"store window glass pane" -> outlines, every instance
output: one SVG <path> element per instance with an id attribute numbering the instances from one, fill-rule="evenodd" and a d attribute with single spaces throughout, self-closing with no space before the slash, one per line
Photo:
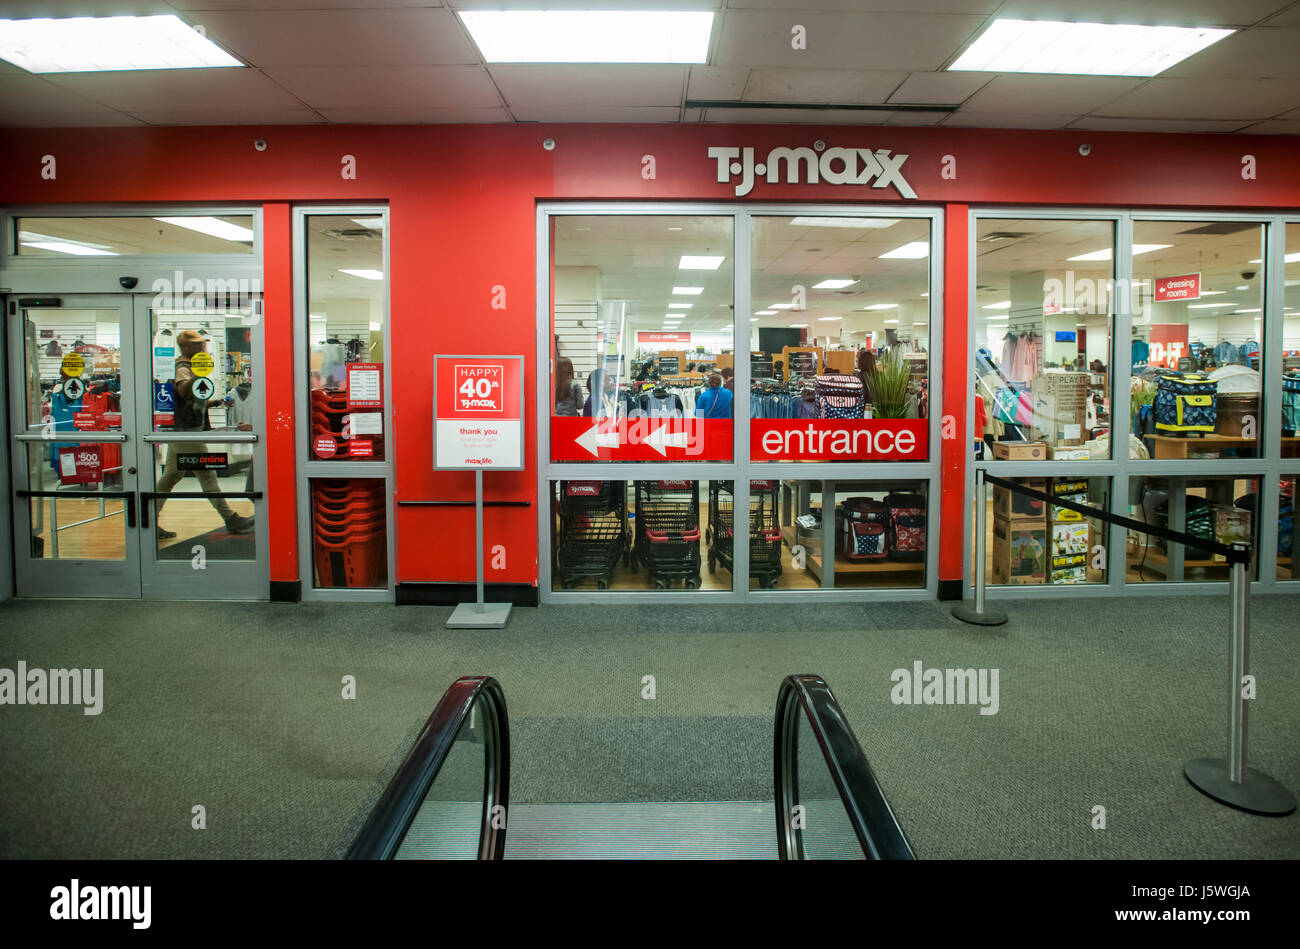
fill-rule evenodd
<path id="1" fill-rule="evenodd" d="M 1108 534 L 1103 521 L 1072 508 L 1034 498 L 997 485 L 990 485 L 986 511 L 984 547 L 986 582 L 990 585 L 1068 585 L 1105 584 L 1108 579 Z M 1109 510 L 1110 478 L 1087 477 L 1085 472 L 1074 476 L 1006 479 L 1018 485 L 1048 495 L 1063 502 Z"/>
<path id="2" fill-rule="evenodd" d="M 1239 222 L 1139 221 L 1134 223 L 1133 274 L 1138 297 L 1133 309 L 1134 337 L 1131 344 L 1133 431 L 1140 434 L 1153 459 L 1258 457 L 1260 441 L 1261 342 L 1263 338 L 1265 225 Z"/>
<path id="3" fill-rule="evenodd" d="M 1251 578 L 1258 577 L 1259 515 L 1259 479 L 1252 477 L 1138 477 L 1129 479 L 1129 517 L 1185 533 L 1193 538 L 1222 544 L 1249 543 L 1254 550 L 1251 567 Z M 1128 536 L 1126 579 L 1128 583 L 1155 583 L 1169 581 L 1227 581 L 1229 570 L 1223 555 L 1192 545 L 1182 545 L 1130 529 Z"/>
<path id="4" fill-rule="evenodd" d="M 1294 558 L 1294 514 L 1297 476 L 1289 474 L 1281 479 L 1279 485 L 1279 509 L 1277 547 L 1277 580 L 1291 580 L 1300 579 L 1300 575 L 1296 572 Z"/>
<path id="5" fill-rule="evenodd" d="M 253 410 L 253 369 L 252 330 L 258 319 L 253 299 L 247 299 L 242 305 L 222 310 L 208 310 L 201 307 L 179 310 L 152 309 L 152 422 L 154 431 L 258 430 L 262 427 Z"/>
<path id="6" fill-rule="evenodd" d="M 930 538 L 927 481 L 841 481 L 783 480 L 777 483 L 777 514 L 781 527 L 781 572 L 773 589 L 886 588 L 924 588 L 927 549 Z M 769 566 L 751 553 L 751 588 L 757 588 Z M 751 498 L 762 498 L 762 492 L 755 490 Z M 824 514 L 829 510 L 832 518 L 828 525 Z"/>
<path id="7" fill-rule="evenodd" d="M 387 588 L 388 580 L 385 480 L 381 479 L 311 479 L 313 565 L 315 588 Z"/>
<path id="8" fill-rule="evenodd" d="M 195 216 L 178 214 L 152 217 L 24 217 L 15 219 L 14 245 L 18 255 L 68 260 L 78 257 L 209 255 L 251 256 L 254 252 L 254 223 L 252 215 Z"/>
<path id="9" fill-rule="evenodd" d="M 24 310 L 24 362 L 27 424 L 30 429 L 50 426 L 50 431 L 92 430 L 120 430 L 122 423 L 120 399 L 121 366 L 120 313 L 119 309 L 49 309 L 29 308 Z"/>
<path id="10" fill-rule="evenodd" d="M 553 562 L 553 590 L 647 590 L 732 589 L 731 560 L 719 556 L 719 536 L 710 509 L 711 499 L 730 496 L 733 483 L 678 480 L 604 481 L 570 480 L 551 483 Z"/>
<path id="11" fill-rule="evenodd" d="M 975 384 L 974 423 L 976 458 L 1016 461 L 1109 459 L 1113 312 L 1114 222 L 1108 221 L 1037 219 L 980 219 L 976 226 L 976 295 L 971 319 L 975 334 L 974 374 Z"/>
<path id="12" fill-rule="evenodd" d="M 645 216 L 563 216 L 551 218 L 552 278 L 551 456 L 553 461 L 698 461 L 731 459 L 734 409 L 734 225 L 731 217 Z"/>
<path id="13" fill-rule="evenodd" d="M 153 446 L 155 489 L 160 494 L 204 494 L 202 498 L 154 498 L 150 520 L 153 527 L 155 549 L 160 560 L 188 560 L 193 556 L 192 544 L 203 544 L 207 560 L 256 560 L 253 499 L 226 495 L 254 492 L 253 445 L 245 444 L 187 442 Z"/>
<path id="14" fill-rule="evenodd" d="M 383 216 L 309 215 L 306 219 L 307 236 L 309 425 L 304 426 L 309 440 L 307 457 L 314 461 L 383 461 L 386 457 L 384 421 L 384 352 L 386 276 L 384 270 L 385 227 Z"/>
<path id="15" fill-rule="evenodd" d="M 120 498 L 41 497 L 28 499 L 31 522 L 30 554 L 34 559 L 123 560 L 126 556 L 125 502 Z M 53 442 L 46 444 L 27 444 L 28 489 L 35 492 L 86 492 L 121 491 L 123 482 L 121 443 Z"/>
<path id="16" fill-rule="evenodd" d="M 1283 391 L 1281 401 L 1281 416 L 1282 458 L 1300 458 L 1300 224 L 1292 223 L 1286 226 L 1285 280 L 1283 322 Z"/>
<path id="17" fill-rule="evenodd" d="M 877 217 L 754 217 L 752 225 L 753 268 L 751 273 L 750 364 L 751 460 L 760 461 L 919 461 L 927 459 L 929 402 L 930 295 L 930 220 Z"/>

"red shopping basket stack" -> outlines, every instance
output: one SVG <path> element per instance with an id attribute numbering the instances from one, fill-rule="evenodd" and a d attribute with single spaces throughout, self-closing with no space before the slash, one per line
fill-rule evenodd
<path id="1" fill-rule="evenodd" d="M 348 408 L 348 394 L 346 390 L 315 389 L 311 391 L 311 445 L 316 446 L 318 437 L 329 436 L 337 447 L 336 451 L 327 457 L 336 458 L 352 458 L 379 459 L 383 458 L 382 435 L 363 436 L 354 440 L 344 436 L 344 422 L 355 410 Z M 354 450 L 353 440 L 365 446 L 365 450 Z"/>
<path id="2" fill-rule="evenodd" d="M 318 586 L 323 587 L 387 587 L 386 516 L 383 479 L 313 480 L 313 514 L 314 554 Z"/>

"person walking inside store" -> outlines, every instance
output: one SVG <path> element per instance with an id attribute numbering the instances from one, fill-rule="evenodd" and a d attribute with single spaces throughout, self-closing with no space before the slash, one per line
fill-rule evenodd
<path id="1" fill-rule="evenodd" d="M 556 362 L 555 372 L 556 380 L 555 405 L 554 416 L 581 416 L 584 405 L 584 395 L 581 386 L 574 382 L 574 369 L 571 359 L 561 356 Z"/>
<path id="2" fill-rule="evenodd" d="M 708 419 L 731 419 L 732 413 L 733 393 L 723 386 L 722 376 L 716 372 L 709 375 L 708 386 L 696 400 L 696 416 Z"/>
<path id="3" fill-rule="evenodd" d="M 195 330 L 184 330 L 176 336 L 180 357 L 175 364 L 173 385 L 174 411 L 173 431 L 212 431 L 208 416 L 208 400 L 197 398 L 193 390 L 196 376 L 191 367 L 191 359 L 205 350 L 208 340 Z M 233 511 L 225 499 L 219 496 L 221 488 L 214 470 L 200 470 L 195 472 L 201 488 L 225 523 L 226 529 L 232 533 L 245 533 L 254 526 L 254 518 L 242 516 Z M 207 444 L 189 442 L 171 444 L 168 449 L 168 458 L 157 484 L 157 492 L 170 493 L 184 476 L 179 469 L 179 454 L 184 453 L 207 454 Z M 156 511 L 158 537 L 162 539 L 175 537 L 176 533 L 160 526 L 165 499 L 158 499 Z"/>

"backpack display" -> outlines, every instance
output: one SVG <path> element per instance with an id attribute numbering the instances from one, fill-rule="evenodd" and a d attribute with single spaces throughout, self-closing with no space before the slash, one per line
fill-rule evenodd
<path id="1" fill-rule="evenodd" d="M 1282 428 L 1292 437 L 1300 428 L 1300 371 L 1292 369 L 1287 371 L 1282 380 Z"/>
<path id="2" fill-rule="evenodd" d="M 1203 434 L 1213 433 L 1216 428 L 1216 414 L 1215 403 L 1218 383 L 1200 374 L 1164 374 L 1159 376 L 1157 394 L 1152 406 L 1157 434 L 1184 436 L 1194 433 Z"/>
<path id="3" fill-rule="evenodd" d="M 924 561 L 926 552 L 926 499 L 919 494 L 901 493 L 890 493 L 884 500 L 889 516 L 889 558 L 898 561 Z"/>
<path id="4" fill-rule="evenodd" d="M 850 375 L 819 375 L 815 380 L 816 417 L 828 419 L 860 419 L 864 416 L 865 402 L 862 382 L 858 377 Z"/>
<path id="5" fill-rule="evenodd" d="M 887 556 L 889 548 L 889 509 L 884 503 L 865 497 L 853 497 L 844 500 L 840 506 L 840 549 L 845 556 L 854 560 L 880 560 Z"/>

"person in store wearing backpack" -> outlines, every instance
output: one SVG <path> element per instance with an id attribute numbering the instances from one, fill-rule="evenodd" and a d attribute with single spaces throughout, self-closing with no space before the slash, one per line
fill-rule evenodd
<path id="1" fill-rule="evenodd" d="M 173 385 L 174 397 L 174 431 L 212 431 L 208 417 L 208 400 L 195 397 L 193 388 L 196 376 L 191 367 L 191 361 L 195 355 L 206 350 L 207 340 L 196 330 L 184 330 L 176 336 L 180 357 L 175 364 Z M 229 533 L 246 533 L 254 526 L 254 518 L 238 515 L 220 494 L 221 488 L 215 470 L 200 470 L 194 472 L 207 499 L 221 516 Z M 207 454 L 207 444 L 189 442 L 168 445 L 168 458 L 157 484 L 157 492 L 170 493 L 184 476 L 179 467 L 179 454 L 184 453 Z M 165 499 L 157 501 L 157 535 L 161 540 L 177 536 L 175 532 L 163 528 L 160 522 Z"/>
<path id="2" fill-rule="evenodd" d="M 708 377 L 708 386 L 696 400 L 695 416 L 710 419 L 728 419 L 732 418 L 733 395 L 730 389 L 723 387 L 721 374 L 715 372 Z"/>

